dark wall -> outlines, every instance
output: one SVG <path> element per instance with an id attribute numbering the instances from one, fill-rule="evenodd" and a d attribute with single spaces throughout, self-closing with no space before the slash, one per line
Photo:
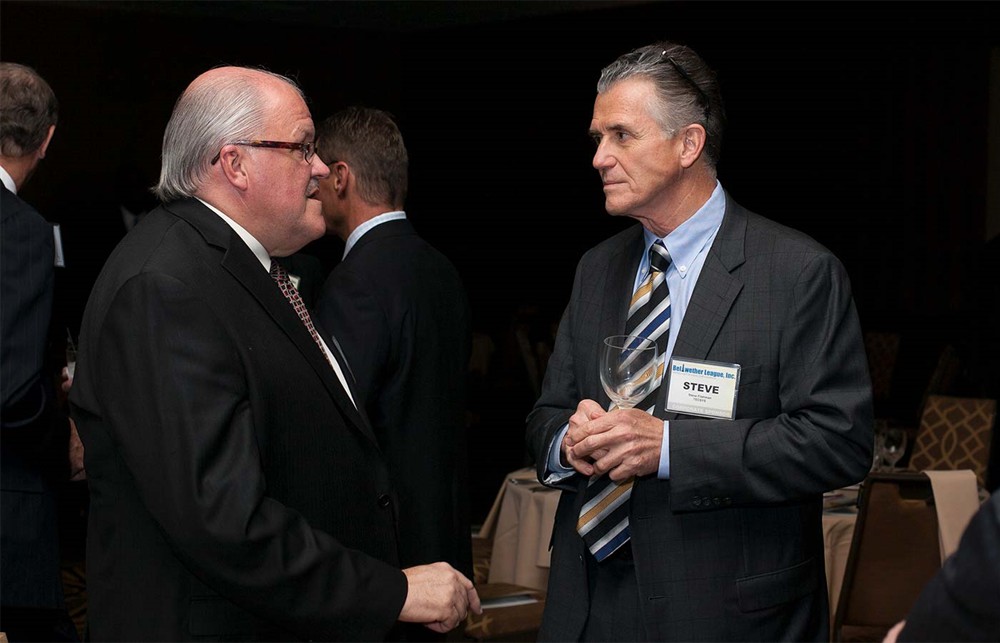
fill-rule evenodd
<path id="1" fill-rule="evenodd" d="M 74 333 L 90 285 L 112 245 L 124 234 L 117 203 L 143 204 L 158 172 L 160 138 L 174 101 L 189 81 L 206 68 L 223 63 L 258 65 L 296 77 L 310 97 L 316 119 L 350 102 L 382 107 L 396 113 L 411 154 L 410 215 L 419 230 L 453 260 L 466 280 L 478 328 L 491 333 L 502 348 L 515 313 L 529 307 L 543 320 L 558 317 L 568 297 L 576 261 L 584 250 L 629 223 L 606 215 L 587 132 L 599 70 L 623 52 L 658 39 L 674 39 L 695 47 L 719 72 L 729 116 L 719 179 L 741 204 L 813 236 L 840 255 L 851 275 L 864 327 L 902 331 L 910 348 L 900 366 L 899 387 L 915 401 L 942 343 L 963 339 L 966 284 L 985 235 L 988 62 L 1000 30 L 995 3 L 662 2 L 481 25 L 419 31 L 355 30 L 333 17 L 337 3 L 316 7 L 316 19 L 304 24 L 279 22 L 249 6 L 235 18 L 144 11 L 141 3 L 104 4 L 3 2 L 1 58 L 34 66 L 52 84 L 61 102 L 61 120 L 50 154 L 23 194 L 51 219 L 63 224 L 69 268 L 61 275 L 61 313 Z M 522 419 L 533 397 L 512 372 L 510 388 L 492 392 L 509 397 L 510 428 L 495 442 L 513 445 L 499 466 L 520 465 Z M 328 241 L 306 247 L 332 266 L 338 245 Z"/>

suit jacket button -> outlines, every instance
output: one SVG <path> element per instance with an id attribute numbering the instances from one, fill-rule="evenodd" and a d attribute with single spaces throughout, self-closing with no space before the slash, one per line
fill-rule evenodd
<path id="1" fill-rule="evenodd" d="M 391 503 L 391 497 L 387 494 L 381 494 L 378 498 L 377 502 L 379 507 L 383 509 L 387 508 Z"/>
<path id="2" fill-rule="evenodd" d="M 718 497 L 714 497 L 712 503 L 717 506 L 721 504 L 722 500 Z"/>
<path id="3" fill-rule="evenodd" d="M 731 498 L 727 497 L 726 496 L 723 500 L 723 504 L 728 506 L 732 504 L 732 502 Z"/>
<path id="4" fill-rule="evenodd" d="M 701 498 L 699 497 L 695 497 L 693 501 L 694 506 L 696 506 L 697 507 L 701 505 Z"/>

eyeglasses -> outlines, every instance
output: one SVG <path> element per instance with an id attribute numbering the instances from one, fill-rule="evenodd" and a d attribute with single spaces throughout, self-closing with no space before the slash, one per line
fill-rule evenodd
<path id="1" fill-rule="evenodd" d="M 299 143 L 262 140 L 239 140 L 228 143 L 232 145 L 240 145 L 252 147 L 283 149 L 297 149 L 301 151 L 305 162 L 310 163 L 315 153 L 315 142 Z M 212 165 L 216 164 L 221 156 L 221 149 L 211 161 Z"/>
<path id="2" fill-rule="evenodd" d="M 683 67 L 664 51 L 660 54 L 674 69 L 697 93 L 699 103 L 703 109 L 707 118 L 710 109 L 711 102 L 708 96 L 704 91 L 692 78 Z"/>

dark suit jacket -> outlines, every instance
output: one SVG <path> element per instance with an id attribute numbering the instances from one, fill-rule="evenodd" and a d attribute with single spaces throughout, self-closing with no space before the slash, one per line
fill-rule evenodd
<path id="1" fill-rule="evenodd" d="M 385 222 L 366 232 L 326 280 L 317 303 L 317 318 L 342 342 L 373 426 L 386 457 L 400 498 L 400 554 L 403 567 L 445 560 L 472 578 L 471 544 L 467 494 L 467 454 L 465 430 L 465 384 L 471 341 L 469 308 L 460 277 L 448 259 L 420 238 L 407 220 Z"/>
<path id="2" fill-rule="evenodd" d="M 942 568 L 925 587 L 906 618 L 906 624 L 898 636 L 898 641 L 1000 641 L 1000 494 L 995 493 L 980 508 L 963 533 L 958 549 L 943 563 Z"/>
<path id="3" fill-rule="evenodd" d="M 0 184 L 0 248 L 2 252 L 0 288 L 0 391 L 2 398 L 0 449 L 0 566 L 0 600 L 7 606 L 62 608 L 63 600 L 60 578 L 55 508 L 51 485 L 54 476 L 66 469 L 67 445 L 60 441 L 53 412 L 51 376 L 44 367 L 52 310 L 54 269 L 53 228 L 28 204 Z"/>
<path id="4" fill-rule="evenodd" d="M 77 372 L 70 400 L 83 442 L 91 496 L 87 560 L 90 634 L 96 640 L 284 639 L 357 640 L 384 638 L 393 626 L 406 596 L 406 580 L 398 568 L 396 504 L 386 465 L 367 422 L 352 405 L 327 361 L 290 305 L 247 246 L 218 216 L 192 198 L 161 206 L 144 217 L 112 253 L 94 287 L 84 315 Z"/>
<path id="5" fill-rule="evenodd" d="M 651 640 L 827 640 L 828 615 L 821 530 L 821 493 L 862 479 L 870 466 L 872 443 L 872 402 L 862 338 L 847 275 L 835 257 L 809 237 L 748 212 L 728 198 L 725 216 L 694 290 L 672 355 L 740 364 L 742 369 L 735 420 L 704 419 L 662 412 L 667 386 L 662 386 L 656 414 L 670 421 L 670 480 L 642 477 L 634 486 L 630 502 L 631 541 L 645 627 Z M 598 378 L 598 350 L 604 336 L 623 332 L 632 285 L 643 249 L 642 229 L 637 224 L 590 250 L 581 260 L 538 403 L 528 418 L 528 440 L 542 473 L 550 443 L 583 397 L 609 405 Z M 589 609 L 609 609 L 588 604 L 584 543 L 575 530 L 585 480 L 577 474 L 569 480 L 557 513 L 550 580 L 540 640 L 578 640 Z"/>

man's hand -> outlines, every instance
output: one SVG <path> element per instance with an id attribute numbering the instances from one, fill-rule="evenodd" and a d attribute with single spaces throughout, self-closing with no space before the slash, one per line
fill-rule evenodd
<path id="1" fill-rule="evenodd" d="M 74 420 L 70 417 L 69 422 L 70 426 L 69 447 L 70 477 L 70 481 L 78 481 L 86 479 L 86 474 L 84 462 L 84 448 L 76 427 Z"/>
<path id="2" fill-rule="evenodd" d="M 401 570 L 406 576 L 408 584 L 408 592 L 398 620 L 405 622 L 421 623 L 435 632 L 442 633 L 448 632 L 464 620 L 470 610 L 477 614 L 482 613 L 479 597 L 471 581 L 444 561 L 427 565 L 417 566 Z"/>
<path id="3" fill-rule="evenodd" d="M 905 625 L 905 620 L 899 622 L 890 629 L 883 640 L 883 643 L 896 643 L 899 634 Z"/>
<path id="4" fill-rule="evenodd" d="M 568 430 L 561 445 L 562 464 L 570 466 L 582 474 L 589 477 L 594 473 L 591 460 L 580 458 L 573 454 L 572 449 L 575 443 L 570 439 L 570 435 L 577 429 L 594 419 L 604 416 L 606 412 L 596 401 L 585 399 L 578 404 L 578 408 L 568 421 Z"/>
<path id="5" fill-rule="evenodd" d="M 588 466 L 592 474 L 601 475 L 607 472 L 612 480 L 619 481 L 635 476 L 649 475 L 658 472 L 663 436 L 663 421 L 642 411 L 634 409 L 617 409 L 575 426 L 571 420 L 565 441 L 570 445 L 567 452 L 578 461 L 589 459 L 593 464 Z M 583 469 L 577 468 L 582 474 L 587 472 Z"/>

